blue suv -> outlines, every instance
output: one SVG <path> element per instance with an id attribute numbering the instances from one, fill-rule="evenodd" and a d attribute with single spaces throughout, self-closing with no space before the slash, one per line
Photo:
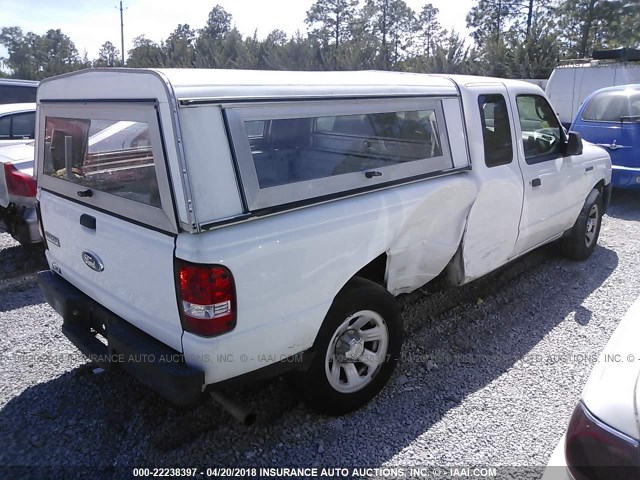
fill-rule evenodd
<path id="1" fill-rule="evenodd" d="M 581 134 L 584 139 L 607 149 L 611 157 L 612 163 L 612 183 L 613 187 L 640 188 L 640 84 L 632 84 L 605 88 L 596 91 L 587 98 L 578 111 L 570 129 Z"/>

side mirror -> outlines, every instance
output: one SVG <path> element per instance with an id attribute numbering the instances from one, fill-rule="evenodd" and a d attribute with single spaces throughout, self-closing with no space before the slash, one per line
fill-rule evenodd
<path id="1" fill-rule="evenodd" d="M 565 145 L 565 152 L 564 152 L 566 156 L 578 155 L 582 154 L 583 150 L 583 144 L 581 135 L 577 132 L 571 131 L 568 134 L 567 142 Z"/>

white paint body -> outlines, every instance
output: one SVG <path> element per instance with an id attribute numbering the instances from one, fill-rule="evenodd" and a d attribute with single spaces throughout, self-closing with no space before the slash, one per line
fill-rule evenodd
<path id="1" fill-rule="evenodd" d="M 476 77 L 451 77 L 378 72 L 310 73 L 178 70 L 136 71 L 115 69 L 65 76 L 41 83 L 38 100 L 156 98 L 180 232 L 174 235 L 158 232 L 70 201 L 43 188 L 39 192 L 44 229 L 59 238 L 61 248 L 50 244 L 46 255 L 53 270 L 101 304 L 164 343 L 184 353 L 188 363 L 204 371 L 207 385 L 242 375 L 311 348 L 335 295 L 358 271 L 382 254 L 387 254 L 385 285 L 393 295 L 414 291 L 443 272 L 460 250 L 464 267 L 459 283 L 466 283 L 493 270 L 529 250 L 557 238 L 573 225 L 589 192 L 598 184 L 610 184 L 610 159 L 603 149 L 586 145 L 582 155 L 537 165 L 526 165 L 514 98 L 518 93 L 544 95 L 538 87 L 524 82 Z M 219 101 L 249 101 L 273 97 L 286 100 L 312 97 L 391 96 L 399 94 L 437 95 L 455 98 L 463 114 L 446 118 L 454 164 L 471 164 L 471 168 L 435 178 L 423 179 L 255 217 L 243 216 L 242 200 Z M 173 265 L 174 257 L 192 262 L 225 265 L 233 273 L 237 294 L 237 325 L 233 331 L 210 339 L 182 331 L 178 312 Z M 502 92 L 510 102 L 514 157 L 510 165 L 486 168 L 477 95 Z M 85 247 L 100 256 L 106 268 L 97 273 L 84 265 L 80 253 Z M 87 211 L 97 218 L 98 230 L 86 232 L 78 224 L 78 217 Z M 529 179 L 543 176 L 543 187 L 533 191 Z M 178 100 L 213 100 L 203 105 L 182 103 Z M 210 230 L 203 225 L 223 221 Z M 217 361 L 233 354 L 234 361 Z M 585 164 L 595 167 L 585 174 Z M 37 128 L 43 129 L 42 114 Z"/>

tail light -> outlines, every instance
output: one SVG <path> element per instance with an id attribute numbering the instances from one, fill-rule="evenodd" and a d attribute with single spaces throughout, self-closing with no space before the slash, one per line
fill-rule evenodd
<path id="1" fill-rule="evenodd" d="M 228 332 L 234 329 L 236 325 L 236 297 L 234 281 L 232 274 L 226 267 L 219 265 L 202 265 L 176 260 L 177 285 L 183 326 L 184 330 L 201 336 L 213 336 Z"/>
<path id="2" fill-rule="evenodd" d="M 4 171 L 8 194 L 13 196 L 32 197 L 36 196 L 37 187 L 35 179 L 29 175 L 28 175 L 17 170 L 12 164 L 4 163 Z"/>
<path id="3" fill-rule="evenodd" d="M 567 431 L 565 447 L 565 455 L 569 471 L 575 480 L 596 480 L 605 479 L 628 480 L 640 478 L 640 453 L 638 441 L 606 425 L 594 417 L 587 409 L 583 403 L 579 402 L 574 411 Z"/>

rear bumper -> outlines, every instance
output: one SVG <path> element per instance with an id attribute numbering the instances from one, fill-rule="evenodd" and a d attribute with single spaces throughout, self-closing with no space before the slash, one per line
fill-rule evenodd
<path id="1" fill-rule="evenodd" d="M 640 168 L 635 168 L 612 165 L 612 180 L 611 182 L 614 187 L 629 188 L 640 188 Z"/>
<path id="2" fill-rule="evenodd" d="M 119 366 L 168 400 L 178 405 L 187 405 L 197 403 L 203 394 L 204 384 L 204 372 L 185 364 L 181 353 L 160 342 L 103 307 L 58 275 L 50 271 L 43 271 L 38 274 L 38 281 L 46 301 L 63 317 L 63 332 L 72 343 L 91 360 L 105 367 Z M 107 346 L 97 338 L 98 333 L 107 340 Z"/>
<path id="3" fill-rule="evenodd" d="M 34 207 L 22 206 L 10 203 L 8 207 L 0 207 L 0 227 L 10 233 L 16 240 L 22 244 L 29 244 L 38 243 L 42 241 L 38 225 L 36 210 Z"/>

